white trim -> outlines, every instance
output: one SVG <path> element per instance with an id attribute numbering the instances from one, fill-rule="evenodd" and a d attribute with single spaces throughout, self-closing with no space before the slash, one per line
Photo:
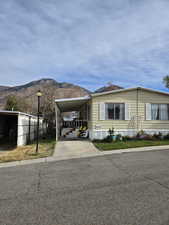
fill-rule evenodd
<path id="1" fill-rule="evenodd" d="M 124 120 L 130 120 L 130 108 L 128 103 L 124 103 L 125 110 L 123 111 L 125 111 L 124 114 L 125 112 L 124 118 L 125 116 Z"/>
<path id="2" fill-rule="evenodd" d="M 106 119 L 105 113 L 106 115 L 106 112 L 105 103 L 103 102 L 99 104 L 99 120 L 105 121 L 104 120 Z"/>
<path id="3" fill-rule="evenodd" d="M 169 129 L 142 129 L 145 131 L 153 131 L 160 132 L 164 132 L 168 131 L 169 133 Z"/>
<path id="4" fill-rule="evenodd" d="M 161 91 L 148 88 L 140 87 L 134 87 L 132 88 L 128 88 L 115 90 L 103 92 L 101 93 L 95 93 L 91 94 L 92 97 L 105 95 L 110 94 L 123 92 L 135 90 L 140 89 L 138 90 L 143 90 L 151 92 L 156 93 L 167 95 L 169 96 L 169 93 L 167 92 L 165 92 Z"/>
<path id="5" fill-rule="evenodd" d="M 115 129 L 115 133 L 117 130 L 118 132 L 121 131 L 131 131 L 136 130 L 137 132 L 137 129 L 133 129 L 131 128 L 129 129 Z M 93 129 L 93 131 L 101 131 L 99 132 L 103 131 L 105 131 L 103 132 L 110 130 L 108 129 Z"/>
<path id="6" fill-rule="evenodd" d="M 108 132 L 108 128 L 107 130 L 105 129 L 100 130 L 94 129 L 95 130 L 90 130 L 90 136 L 89 136 L 91 140 L 97 139 L 101 139 L 100 140 L 105 138 L 106 136 L 107 138 Z M 123 136 L 129 136 L 131 137 L 136 135 L 138 131 L 136 130 L 138 129 L 115 129 L 115 134 L 121 134 Z M 142 129 L 148 134 L 154 135 L 153 134 L 161 132 L 164 136 L 165 135 L 169 133 L 169 129 Z"/>
<path id="7" fill-rule="evenodd" d="M 169 131 L 169 129 L 142 129 L 146 132 L 147 131 L 154 131 L 159 132 L 163 131 L 164 132 Z M 126 131 L 134 131 L 132 130 L 137 131 L 137 129 L 129 128 L 127 129 L 115 129 L 115 132 Z M 100 131 L 98 132 L 105 131 L 103 132 L 110 130 L 108 129 L 93 129 L 93 131 Z"/>
<path id="8" fill-rule="evenodd" d="M 4 110 L 0 110 L 0 114 L 12 114 L 19 115 L 23 115 L 36 118 L 38 117 L 30 114 L 29 114 L 17 111 L 12 111 Z M 42 118 L 42 117 L 41 116 L 41 118 Z"/>
<path id="9" fill-rule="evenodd" d="M 88 100 L 92 98 L 89 96 L 84 96 L 84 97 L 70 98 L 56 99 L 55 98 L 55 102 L 61 102 L 74 101 L 84 100 Z"/>
<path id="10" fill-rule="evenodd" d="M 151 109 L 151 103 L 146 103 L 145 106 L 145 120 L 149 121 L 152 120 Z"/>

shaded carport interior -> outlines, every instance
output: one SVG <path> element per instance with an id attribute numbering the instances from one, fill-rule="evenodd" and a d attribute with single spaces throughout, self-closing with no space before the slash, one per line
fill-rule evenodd
<path id="1" fill-rule="evenodd" d="M 4 111 L 0 111 L 0 150 L 3 150 L 12 148 L 16 146 L 17 144 L 17 130 L 18 118 L 18 114 L 13 112 Z"/>
<path id="2" fill-rule="evenodd" d="M 55 101 L 56 105 L 56 137 L 60 136 L 61 133 L 62 113 L 67 112 L 80 111 L 80 110 L 84 105 L 88 103 L 91 98 L 90 96 L 86 96 L 82 97 L 74 98 L 56 99 Z"/>

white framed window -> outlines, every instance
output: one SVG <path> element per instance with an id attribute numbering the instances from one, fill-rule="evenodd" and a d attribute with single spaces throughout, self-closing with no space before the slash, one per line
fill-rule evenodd
<path id="1" fill-rule="evenodd" d="M 105 119 L 108 120 L 125 120 L 125 104 L 123 103 L 106 103 L 105 106 Z"/>
<path id="2" fill-rule="evenodd" d="M 169 104 L 151 104 L 151 119 L 154 120 L 169 120 Z"/>

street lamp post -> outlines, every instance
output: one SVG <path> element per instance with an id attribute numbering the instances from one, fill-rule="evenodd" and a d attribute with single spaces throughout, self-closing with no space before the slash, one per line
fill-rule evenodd
<path id="1" fill-rule="evenodd" d="M 41 91 L 39 90 L 36 95 L 37 95 L 38 99 L 38 107 L 37 122 L 37 131 L 36 146 L 36 153 L 38 153 L 39 143 L 39 125 L 40 111 L 40 99 L 42 95 Z"/>

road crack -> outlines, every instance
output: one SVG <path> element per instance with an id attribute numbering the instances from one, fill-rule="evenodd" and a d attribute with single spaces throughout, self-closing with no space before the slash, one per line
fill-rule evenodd
<path id="1" fill-rule="evenodd" d="M 145 176 L 144 177 L 144 178 L 157 184 L 169 191 L 169 187 L 166 185 L 165 185 L 162 183 L 152 178 Z"/>
<path id="2" fill-rule="evenodd" d="M 37 188 L 37 192 L 40 192 L 41 186 L 41 177 L 42 179 L 41 174 L 41 170 L 38 171 L 38 175 Z"/>

